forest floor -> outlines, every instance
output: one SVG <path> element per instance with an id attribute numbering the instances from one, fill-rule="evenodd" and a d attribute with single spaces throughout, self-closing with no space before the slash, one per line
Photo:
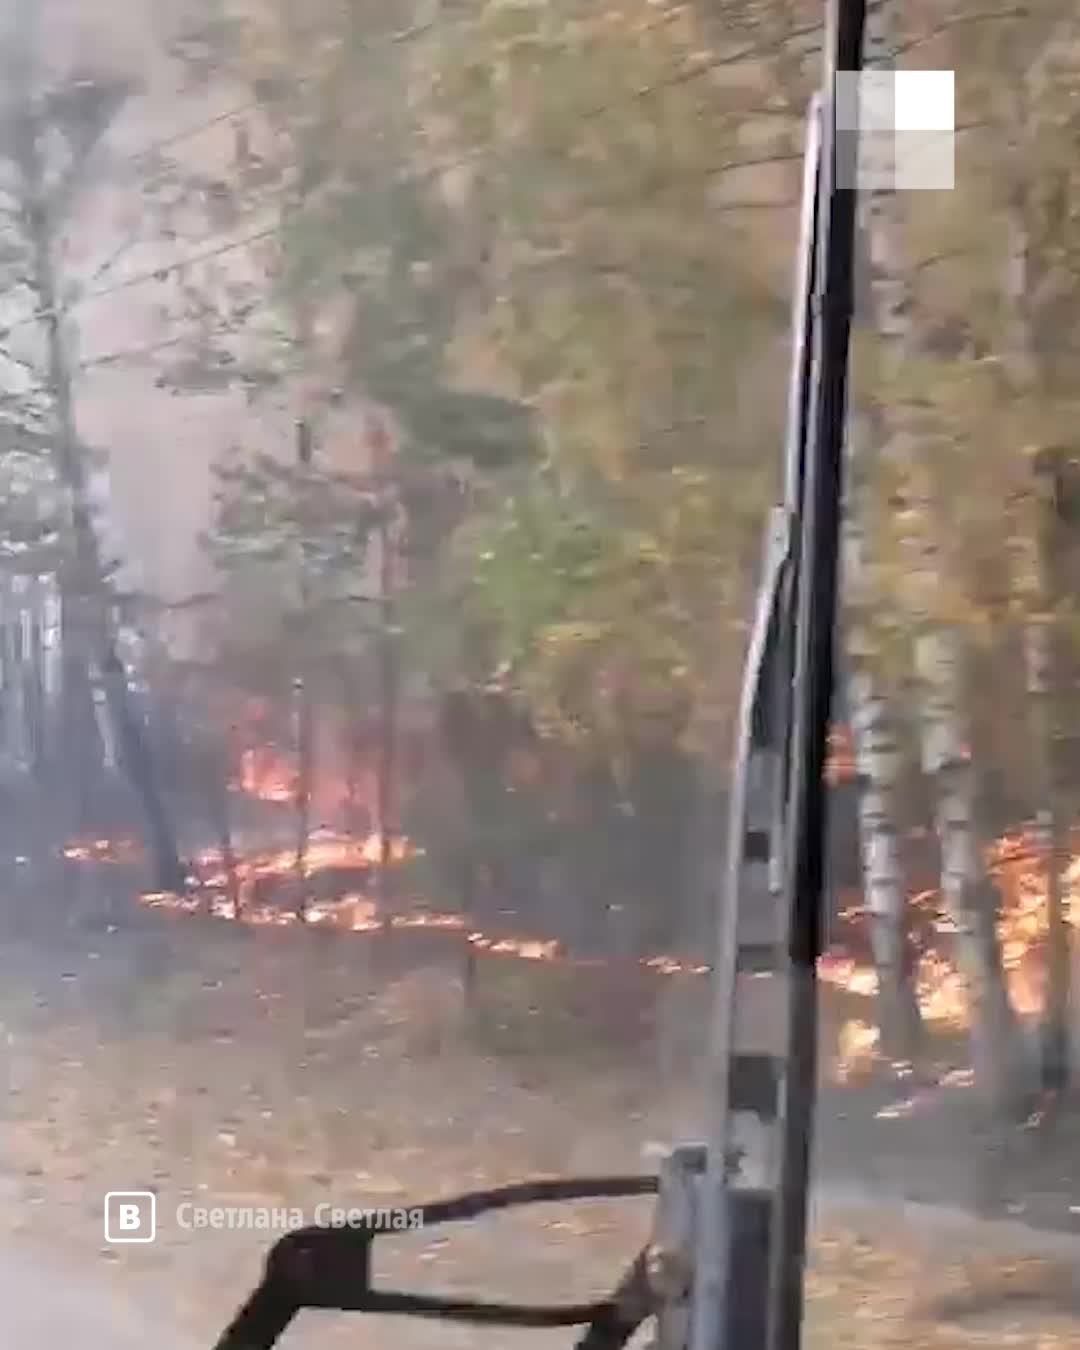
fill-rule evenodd
<path id="1" fill-rule="evenodd" d="M 640 985 L 526 962 L 483 960 L 471 1008 L 463 1005 L 460 940 L 443 933 L 348 938 L 148 914 L 115 930 L 11 931 L 0 943 L 0 1042 L 6 1079 L 0 1159 L 0 1226 L 7 1249 L 30 1261 L 35 1251 L 159 1312 L 163 1323 L 208 1346 L 255 1281 L 271 1233 L 184 1228 L 176 1220 L 180 1204 L 298 1207 L 309 1217 L 320 1200 L 345 1207 L 402 1205 L 537 1175 L 651 1170 L 646 1144 L 694 1136 L 700 1116 L 691 1061 L 657 1041 L 655 1008 L 643 1008 Z M 928 1232 L 885 1203 L 824 1210 L 814 1234 L 808 1310 L 809 1350 L 959 1350 L 963 1347 L 1074 1346 L 1080 1342 L 1080 1259 L 1033 1257 L 1020 1243 L 983 1247 L 974 1223 L 967 1236 Z M 576 1301 L 605 1296 L 647 1233 L 650 1204 L 644 1200 L 532 1208 L 456 1227 L 380 1238 L 375 1277 L 386 1285 L 526 1301 Z M 308 1313 L 285 1343 L 296 1348 L 398 1344 L 411 1350 L 506 1344 L 505 1330 Z M 153 1190 L 158 1196 L 158 1239 L 147 1246 L 109 1247 L 102 1239 L 103 1196 L 108 1190 Z M 521 1348 L 572 1344 L 572 1332 L 513 1332 Z M 852 1115 L 829 1107 L 821 1130 L 830 1134 Z"/>

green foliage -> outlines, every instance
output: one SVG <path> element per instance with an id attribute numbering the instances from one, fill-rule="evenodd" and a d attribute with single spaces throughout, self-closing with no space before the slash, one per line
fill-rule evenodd
<path id="1" fill-rule="evenodd" d="M 219 0 L 200 41 L 218 43 L 276 135 L 235 183 L 253 202 L 282 201 L 274 311 L 280 331 L 275 370 L 307 373 L 391 411 L 400 437 L 395 471 L 408 525 L 408 584 L 399 601 L 406 657 L 438 688 L 499 678 L 542 731 L 624 766 L 666 713 L 669 738 L 723 763 L 765 508 L 776 492 L 801 111 L 816 65 L 816 42 L 799 7 L 777 1 L 712 10 L 616 0 L 585 7 L 576 0 L 489 0 L 427 12 L 360 3 Z M 995 689 L 977 673 L 1011 657 L 1038 590 L 1026 562 L 1035 528 L 1025 447 L 1068 440 L 1075 421 L 1076 140 L 1074 19 L 1058 0 L 1035 16 L 983 15 L 959 0 L 932 18 L 905 12 L 895 30 L 920 63 L 957 68 L 968 129 L 958 137 L 956 192 L 907 194 L 896 254 L 916 336 L 901 367 L 885 378 L 874 340 L 866 341 L 868 411 L 901 410 L 907 445 L 870 456 L 861 508 L 875 579 L 865 626 L 893 691 L 907 692 L 911 673 L 910 558 L 917 539 L 939 560 L 934 617 L 963 631 L 970 655 L 973 720 L 988 723 Z M 235 565 L 287 569 L 304 533 L 287 520 L 298 485 L 287 476 L 274 484 L 236 479 L 227 523 Z M 357 571 L 370 521 L 357 502 L 323 525 L 326 576 Z M 1017 295 L 1008 277 L 1018 227 L 1025 236 L 1032 283 L 1025 314 L 1034 378 L 1016 368 Z M 1024 119 L 1006 155 L 1000 133 Z M 1013 680 L 1009 708 L 1025 713 Z M 362 635 L 367 615 L 344 625 Z"/>
<path id="2" fill-rule="evenodd" d="M 200 51 L 211 41 L 252 89 L 260 111 L 276 132 L 275 171 L 261 158 L 263 185 L 253 194 L 256 201 L 283 199 L 276 301 L 295 337 L 294 364 L 309 365 L 318 360 L 308 348 L 312 317 L 327 303 L 337 307 L 338 338 L 325 364 L 335 364 L 338 386 L 392 409 L 416 456 L 461 459 L 491 468 L 532 455 L 534 434 L 527 411 L 514 401 L 482 390 L 456 387 L 444 359 L 471 279 L 457 236 L 457 224 L 434 189 L 415 139 L 423 131 L 403 90 L 410 86 L 413 43 L 398 38 L 410 30 L 410 11 L 396 6 L 392 16 L 374 6 L 311 5 L 303 15 L 278 0 L 250 6 L 223 0 L 196 27 Z M 241 175 L 237 191 L 252 197 L 251 184 Z M 294 78 L 299 65 L 308 78 Z"/>
<path id="3" fill-rule="evenodd" d="M 899 194 L 886 202 L 886 231 L 874 254 L 875 276 L 901 290 L 899 362 L 895 335 L 870 336 L 860 343 L 857 386 L 871 427 L 859 484 L 862 532 L 875 583 L 860 600 L 859 627 L 874 643 L 880 671 L 911 728 L 920 687 L 912 678 L 912 644 L 922 621 L 945 625 L 960 637 L 965 660 L 962 701 L 966 732 L 984 780 L 1006 782 L 1014 810 L 1051 806 L 1039 777 L 1038 701 L 1029 697 L 1023 647 L 1039 614 L 1052 613 L 1061 660 L 1051 679 L 1075 716 L 1069 612 L 1075 608 L 1075 592 L 1047 569 L 1039 551 L 1047 515 L 1033 472 L 1032 450 L 1074 443 L 1077 412 L 1073 331 L 1077 320 L 1075 183 L 1077 39 L 1076 10 L 1055 2 L 1035 12 L 985 13 L 966 3 L 952 5 L 936 30 L 915 14 L 892 14 L 893 38 L 913 43 L 912 65 L 957 69 L 957 99 L 967 129 L 956 140 L 956 188 L 952 192 Z M 917 608 L 913 601 L 912 571 L 933 576 Z"/>
<path id="4" fill-rule="evenodd" d="M 368 479 L 321 468 L 283 464 L 267 454 L 235 455 L 219 466 L 216 519 L 204 542 L 222 577 L 228 608 L 243 612 L 222 636 L 223 656 L 238 668 L 270 661 L 283 678 L 301 668 L 308 670 L 369 662 L 371 639 L 379 632 L 378 612 L 370 593 L 370 545 L 374 533 L 391 509 Z"/>
<path id="5" fill-rule="evenodd" d="M 474 163 L 459 211 L 464 232 L 484 237 L 486 309 L 473 318 L 470 348 L 537 409 L 544 432 L 544 463 L 496 481 L 456 540 L 459 574 L 471 578 L 470 611 L 493 632 L 493 650 L 542 724 L 558 734 L 615 741 L 626 734 L 627 687 L 645 704 L 648 690 L 682 684 L 702 708 L 716 679 L 716 633 L 744 599 L 746 560 L 754 553 L 775 459 L 760 452 L 772 432 L 780 443 L 774 403 L 749 407 L 764 368 L 779 376 L 771 346 L 786 320 L 787 260 L 779 253 L 753 267 L 730 265 L 748 237 L 746 223 L 708 210 L 710 180 L 735 158 L 751 93 L 688 74 L 707 55 L 688 15 L 657 16 L 647 5 L 615 4 L 590 13 L 566 4 L 478 7 L 463 24 L 431 41 L 429 101 L 456 160 Z M 788 149 L 782 118 L 777 152 Z"/>
<path id="6" fill-rule="evenodd" d="M 743 607 L 781 434 L 778 401 L 763 394 L 782 372 L 775 341 L 786 326 L 789 226 L 780 210 L 775 242 L 742 261 L 761 216 L 708 207 L 730 163 L 774 155 L 791 185 L 799 131 L 780 100 L 767 138 L 746 149 L 745 134 L 771 91 L 766 67 L 752 84 L 707 71 L 711 53 L 690 12 L 659 13 L 641 0 L 615 0 L 590 13 L 577 5 L 487 4 L 449 12 L 427 27 L 423 14 L 317 2 L 302 13 L 278 0 L 219 0 L 209 31 L 253 90 L 276 134 L 285 196 L 277 300 L 296 336 L 296 361 L 336 366 L 335 383 L 392 411 L 402 437 L 398 470 L 404 486 L 427 473 L 440 484 L 447 464 L 467 466 L 468 491 L 443 491 L 444 509 L 410 525 L 410 590 L 402 599 L 407 651 L 441 680 L 507 672 L 538 723 L 561 735 L 607 744 L 614 755 L 638 714 L 671 685 L 690 700 L 698 743 L 722 755 L 721 723 L 741 644 L 726 637 Z M 290 549 L 253 484 L 248 518 L 225 530 L 250 535 L 253 553 Z M 329 353 L 308 341 L 329 306 L 336 334 Z"/>

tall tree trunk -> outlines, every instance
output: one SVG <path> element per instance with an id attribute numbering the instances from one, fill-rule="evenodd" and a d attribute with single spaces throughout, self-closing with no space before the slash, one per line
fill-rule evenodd
<path id="1" fill-rule="evenodd" d="M 339 685 L 343 715 L 343 724 L 340 735 L 344 760 L 345 786 L 345 799 L 343 805 L 343 824 L 346 833 L 355 840 L 366 839 L 372 830 L 369 805 L 362 793 L 362 785 L 366 776 L 367 738 L 362 729 L 365 712 L 362 694 L 350 665 L 344 660 L 339 669 Z"/>
<path id="2" fill-rule="evenodd" d="M 18 47 L 12 67 L 24 85 L 15 92 L 14 156 L 20 178 L 19 192 L 31 255 L 32 284 L 38 300 L 46 348 L 46 381 L 53 401 L 55 455 L 58 474 L 68 496 L 71 565 L 66 608 L 67 672 L 80 681 L 94 670 L 101 685 L 119 756 L 144 814 L 145 826 L 160 890 L 182 890 L 186 881 L 145 735 L 130 701 L 125 672 L 118 654 L 106 579 L 92 519 L 86 468 L 75 424 L 71 371 L 63 333 L 63 310 L 55 267 L 55 224 L 50 215 L 42 145 L 45 129 L 33 80 L 39 48 L 37 0 L 20 0 L 14 36 Z"/>
<path id="3" fill-rule="evenodd" d="M 918 1061 L 923 1032 L 922 1019 L 914 985 L 914 970 L 909 941 L 904 877 L 897 827 L 902 752 L 887 702 L 875 690 L 874 678 L 866 669 L 854 672 L 848 681 L 851 726 L 856 748 L 856 764 L 859 783 L 859 818 L 865 906 L 870 926 L 870 938 L 879 984 L 879 1010 L 882 1052 L 894 1066 L 912 1066 Z"/>
<path id="4" fill-rule="evenodd" d="M 43 630 L 42 681 L 44 708 L 45 769 L 47 774 L 58 743 L 58 725 L 57 716 L 62 688 L 61 611 L 62 603 L 57 579 L 50 577 L 43 584 Z"/>
<path id="5" fill-rule="evenodd" d="M 399 680 L 399 666 L 396 637 L 394 632 L 395 608 L 393 597 L 393 541 L 389 529 L 384 528 L 380 542 L 382 555 L 380 591 L 382 598 L 380 644 L 380 720 L 376 810 L 379 847 L 378 895 L 382 912 L 388 915 L 397 793 L 397 735 Z"/>
<path id="6" fill-rule="evenodd" d="M 887 413 L 875 418 L 866 405 L 853 407 L 846 444 L 848 497 L 844 520 L 844 588 L 848 699 L 859 789 L 859 821 L 865 907 L 879 986 L 879 1020 L 882 1053 L 896 1066 L 912 1065 L 918 1058 L 923 1030 L 909 950 L 907 904 L 899 839 L 899 782 L 903 758 L 895 718 L 878 673 L 873 621 L 880 599 L 866 531 L 872 488 L 868 458 L 876 440 L 889 438 Z M 902 341 L 905 327 L 903 270 L 896 238 L 897 193 L 869 190 L 860 199 L 860 225 L 871 281 L 856 317 L 871 328 L 884 343 Z M 890 48 L 885 6 L 876 6 L 867 19 L 865 54 L 867 68 L 885 64 Z"/>
<path id="7" fill-rule="evenodd" d="M 851 493 L 845 525 L 846 651 L 848 671 L 847 694 L 859 792 L 859 824 L 864 901 L 879 990 L 879 1021 L 882 1055 L 896 1067 L 905 1068 L 917 1063 L 923 1038 L 923 1024 L 914 984 L 914 970 L 909 941 L 905 878 L 899 843 L 900 786 L 903 758 L 895 717 L 876 670 L 877 655 L 871 631 L 874 593 L 864 551 L 857 488 Z M 865 421 L 852 427 L 848 439 L 850 460 L 855 458 L 854 445 L 865 429 Z M 851 473 L 849 483 L 858 484 L 858 474 Z"/>
<path id="8" fill-rule="evenodd" d="M 30 579 L 29 655 L 27 669 L 27 703 L 31 758 L 31 765 L 35 779 L 40 781 L 47 758 L 45 719 L 44 658 L 45 622 L 45 586 L 43 578 L 36 576 Z"/>
<path id="9" fill-rule="evenodd" d="M 941 881 L 944 906 L 953 927 L 956 958 L 972 1002 L 972 1051 L 976 1077 L 994 1111 L 1012 1113 L 1019 1097 L 1022 1045 L 1018 1021 L 1008 994 L 997 930 L 999 896 L 981 861 L 975 818 L 976 781 L 970 754 L 961 731 L 961 648 L 956 633 L 932 624 L 916 637 L 916 659 L 922 734 L 923 770 L 935 780 L 937 796 L 936 822 L 941 854 Z"/>
<path id="10" fill-rule="evenodd" d="M 1049 447 L 1034 455 L 1034 515 L 1023 521 L 1018 532 L 1018 598 L 1024 609 L 1024 640 L 1038 798 L 1036 819 L 1044 861 L 1047 897 L 1047 955 L 1046 990 L 1040 1034 L 1041 1082 L 1046 1108 L 1066 1090 L 1069 1076 L 1071 945 L 1062 892 L 1066 811 L 1063 797 L 1058 749 L 1058 713 L 1062 711 L 1060 654 L 1063 612 L 1069 589 L 1061 568 L 1063 537 L 1061 518 L 1065 494 L 1064 453 Z M 1049 33 L 1033 26 L 1028 15 L 1023 26 L 1012 37 L 1013 76 L 1008 93 L 1014 140 L 1010 164 L 1008 233 L 1005 288 L 1013 318 L 1007 360 L 1015 395 L 1035 399 L 1053 397 L 1053 377 L 1039 358 L 1037 293 L 1045 290 L 1045 260 L 1034 233 L 1031 208 L 1032 160 L 1039 137 L 1037 99 L 1056 45 L 1053 19 Z"/>
<path id="11" fill-rule="evenodd" d="M 298 891 L 296 913 L 301 922 L 306 922 L 309 904 L 308 861 L 312 788 L 314 769 L 314 733 L 312 699 L 310 684 L 311 666 L 309 644 L 302 638 L 301 667 L 293 682 L 297 763 L 295 800 L 296 812 L 296 843 L 295 868 Z M 302 632 L 311 601 L 309 574 L 309 549 L 306 539 L 301 545 L 299 564 L 299 592 Z M 297 458 L 301 469 L 312 466 L 314 446 L 310 424 L 302 419 L 297 424 Z"/>
<path id="12" fill-rule="evenodd" d="M 1058 514 L 1065 494 L 1059 452 L 1047 451 L 1037 458 L 1037 573 L 1040 602 L 1030 614 L 1025 632 L 1029 699 L 1031 704 L 1040 799 L 1037 821 L 1045 863 L 1047 898 L 1047 957 L 1046 990 L 1040 1039 L 1041 1079 L 1047 1107 L 1067 1090 L 1070 1069 L 1071 937 L 1063 896 L 1062 877 L 1066 849 L 1059 752 L 1058 714 L 1061 706 L 1058 630 L 1065 589 L 1059 563 L 1061 527 Z"/>
<path id="13" fill-rule="evenodd" d="M 976 780 L 964 719 L 963 646 L 959 633 L 940 616 L 938 605 L 949 562 L 942 544 L 944 524 L 927 469 L 925 431 L 916 412 L 904 411 L 886 450 L 901 486 L 894 505 L 905 567 L 901 591 L 914 636 L 915 693 L 919 716 L 922 769 L 934 785 L 936 830 L 940 847 L 942 904 L 954 930 L 954 951 L 971 999 L 971 1048 L 977 1082 L 995 1121 L 1012 1115 L 1017 1106 L 1023 1051 L 1019 1023 L 1009 997 L 997 931 L 1000 898 L 982 860 L 976 821 Z M 896 373 L 917 351 L 913 316 L 905 303 L 889 356 L 891 370 Z"/>
<path id="14" fill-rule="evenodd" d="M 104 753 L 94 708 L 93 687 L 87 663 L 84 624 L 78 615 L 82 605 L 73 559 L 66 558 L 61 569 L 60 664 L 60 682 L 59 701 L 61 753 L 53 767 L 58 785 L 68 798 L 73 818 L 69 823 L 79 833 L 92 833 L 104 762 Z"/>
<path id="15" fill-rule="evenodd" d="M 956 954 L 972 998 L 972 1051 L 978 1082 L 995 1122 L 1013 1104 L 1021 1045 L 1018 1022 L 1009 999 L 996 930 L 997 896 L 981 862 L 975 824 L 975 777 L 963 730 L 960 636 L 943 620 L 938 606 L 949 562 L 943 544 L 945 525 L 929 472 L 926 430 L 920 408 L 895 390 L 913 360 L 919 357 L 916 322 L 898 217 L 904 197 L 891 181 L 882 185 L 888 191 L 869 193 L 869 239 L 879 372 L 884 383 L 879 456 L 882 471 L 893 483 L 888 512 L 878 511 L 880 526 L 896 531 L 902 562 L 898 593 L 913 637 L 923 770 L 935 785 L 943 905 L 955 930 Z M 892 24 L 900 18 L 895 6 L 880 5 L 871 18 L 872 50 L 867 65 L 880 65 L 893 44 Z"/>
<path id="16" fill-rule="evenodd" d="M 14 576 L 9 579 L 5 594 L 6 610 L 4 629 L 5 696 L 6 748 L 13 764 L 21 769 L 29 766 L 28 726 L 25 671 L 26 653 L 24 645 L 25 578 Z"/>
<path id="17" fill-rule="evenodd" d="M 206 786 L 207 796 L 213 825 L 218 838 L 223 872 L 226 880 L 226 891 L 234 919 L 239 920 L 241 916 L 242 900 L 233 835 L 232 816 L 229 797 L 229 766 L 227 749 L 223 748 L 219 752 L 208 757 L 209 780 Z"/>
<path id="18" fill-rule="evenodd" d="M 380 423 L 376 428 L 374 466 L 385 513 L 377 532 L 379 576 L 378 586 L 379 608 L 378 662 L 379 670 L 379 734 L 376 785 L 376 815 L 379 844 L 378 882 L 378 903 L 385 926 L 390 923 L 390 885 L 397 804 L 397 753 L 400 670 L 396 624 L 396 498 L 391 479 L 391 442 L 388 430 Z"/>

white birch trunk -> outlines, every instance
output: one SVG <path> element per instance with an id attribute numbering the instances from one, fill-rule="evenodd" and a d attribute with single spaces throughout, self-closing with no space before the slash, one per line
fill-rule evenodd
<path id="1" fill-rule="evenodd" d="M 917 636 L 915 652 L 922 736 L 922 768 L 937 784 L 936 821 L 941 853 L 941 888 L 944 908 L 953 928 L 956 960 L 970 993 L 973 1066 L 978 1084 L 994 1111 L 1012 1111 L 1018 1097 L 1022 1051 L 1018 1022 L 1008 994 L 997 931 L 998 895 L 981 862 L 975 816 L 975 773 L 962 732 L 960 643 L 954 631 L 930 624 Z"/>
<path id="2" fill-rule="evenodd" d="M 901 498 L 893 512 L 903 563 L 899 594 L 914 635 L 923 770 L 935 782 L 937 831 L 941 850 L 941 887 L 944 908 L 956 932 L 956 955 L 972 999 L 972 1054 L 978 1081 L 995 1109 L 1010 1100 L 1019 1045 L 1017 1021 L 1008 997 L 996 931 L 996 896 L 981 864 L 975 822 L 975 778 L 963 732 L 958 634 L 942 623 L 938 610 L 941 581 L 948 568 L 924 458 L 919 410 L 900 402 L 887 388 L 919 352 L 900 229 L 901 193 L 867 193 L 867 229 L 872 272 L 871 294 L 881 367 L 886 386 L 880 456 L 901 488 Z M 882 4 L 871 17 L 868 64 L 876 64 L 889 53 L 893 12 Z"/>
<path id="3" fill-rule="evenodd" d="M 864 899 L 879 987 L 879 1022 L 883 1054 L 897 1066 L 913 1064 L 918 1055 L 922 1027 L 908 948 L 905 881 L 899 845 L 899 781 L 903 757 L 892 713 L 875 670 L 871 625 L 877 597 L 864 527 L 868 485 L 865 460 L 878 430 L 866 412 L 856 409 L 851 417 L 846 447 L 848 491 L 844 525 L 844 587 L 848 641 L 848 697 L 860 796 L 859 817 Z M 861 197 L 861 230 L 868 249 L 871 275 L 869 319 L 879 339 L 903 337 L 903 281 L 894 246 L 895 193 L 867 192 Z M 883 6 L 877 7 L 867 19 L 866 65 L 883 64 L 888 54 L 888 28 Z"/>
<path id="4" fill-rule="evenodd" d="M 913 1065 L 918 1058 L 922 1037 L 922 1021 L 914 983 L 914 972 L 909 945 L 906 889 L 899 837 L 899 789 L 903 755 L 895 718 L 874 668 L 873 642 L 869 631 L 873 598 L 855 501 L 850 501 L 845 527 L 845 582 L 848 634 L 847 646 L 849 715 L 859 790 L 859 822 L 864 904 L 879 988 L 878 1014 L 882 1053 L 898 1070 Z M 854 426 L 849 434 L 849 448 L 856 442 L 861 428 Z"/>
<path id="5" fill-rule="evenodd" d="M 859 819 L 865 905 L 879 987 L 879 1021 L 883 1054 L 898 1068 L 912 1065 L 918 1057 L 922 1028 L 909 951 L 904 876 L 896 824 L 899 774 L 903 758 L 886 701 L 876 692 L 872 675 L 865 669 L 854 673 L 849 680 L 850 715 L 860 790 Z"/>
<path id="6" fill-rule="evenodd" d="M 61 723 L 61 701 L 63 694 L 63 666 L 61 596 L 56 576 L 43 576 L 41 580 L 43 592 L 42 645 L 42 682 L 43 690 L 42 731 L 45 762 L 51 765 L 57 746 L 58 733 Z"/>
<path id="7" fill-rule="evenodd" d="M 26 676 L 28 725 L 32 768 L 36 774 L 40 774 L 43 764 L 43 604 L 42 585 L 39 576 L 29 577 Z"/>
<path id="8" fill-rule="evenodd" d="M 5 760 L 11 760 L 15 754 L 15 728 L 19 717 L 18 698 L 18 669 L 15 657 L 14 624 L 15 608 L 11 577 L 4 577 L 0 583 L 0 661 L 2 665 L 2 752 Z"/>
<path id="9" fill-rule="evenodd" d="M 12 578 L 10 594 L 12 606 L 9 634 L 9 647 L 12 679 L 11 694 L 12 737 L 10 743 L 14 760 L 20 772 L 30 768 L 32 758 L 27 691 L 27 669 L 31 656 L 29 648 L 29 587 L 27 578 L 18 575 Z"/>

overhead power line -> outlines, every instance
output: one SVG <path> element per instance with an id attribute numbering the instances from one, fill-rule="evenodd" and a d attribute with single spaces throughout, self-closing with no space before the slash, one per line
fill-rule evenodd
<path id="1" fill-rule="evenodd" d="M 165 150 L 193 139 L 214 128 L 234 121 L 239 117 L 260 107 L 263 101 L 257 94 L 187 126 L 160 137 L 114 161 L 117 166 L 136 165 L 150 161 Z M 441 25 L 428 21 L 363 44 L 362 50 L 373 50 L 398 44 L 423 36 Z M 97 280 L 111 270 L 122 257 L 140 244 L 148 241 L 148 236 L 140 229 L 129 236 L 95 268 L 90 280 Z M 293 88 L 302 88 L 317 78 L 314 74 L 296 76 L 293 83 Z M 144 190 L 162 176 L 160 172 L 152 170 L 139 184 Z"/>
<path id="2" fill-rule="evenodd" d="M 77 368 L 79 372 L 137 360 L 165 349 L 177 346 L 189 340 L 189 334 L 180 334 L 166 337 L 138 346 L 111 351 L 79 361 Z"/>
<path id="3" fill-rule="evenodd" d="M 76 309 L 125 290 L 163 280 L 201 262 L 236 252 L 279 235 L 295 219 L 295 210 L 283 220 L 237 239 L 222 242 L 166 264 L 137 273 L 111 284 L 86 291 L 70 303 L 33 311 L 0 329 L 0 340 L 20 329 L 49 318 L 64 315 Z M 691 61 L 670 75 L 616 99 L 604 101 L 581 113 L 579 123 L 622 111 L 633 104 L 719 70 L 774 51 L 801 38 L 815 38 L 822 30 L 817 22 L 790 30 L 779 38 L 774 35 L 731 52 Z M 447 162 L 395 177 L 394 181 L 401 185 L 418 185 L 436 180 L 448 172 L 496 157 L 501 152 L 495 147 L 473 148 Z M 203 130 L 258 105 L 255 98 L 193 126 L 177 132 L 131 155 L 132 160 L 147 157 L 162 147 L 198 134 Z M 791 155 L 779 154 L 731 161 L 702 169 L 703 178 L 792 159 Z M 420 36 L 439 26 L 431 22 L 396 33 L 370 46 L 389 45 Z M 719 209 L 787 209 L 789 201 L 733 203 Z M 641 31 L 663 26 L 672 20 L 669 11 Z M 114 357 L 95 358 L 90 364 L 104 364 L 123 355 L 119 353 Z M 298 77 L 302 86 L 316 77 L 312 75 Z M 100 266 L 93 275 L 101 275 Z"/>
<path id="4" fill-rule="evenodd" d="M 162 151 L 195 138 L 212 129 L 261 106 L 262 100 L 256 95 L 247 98 L 225 109 L 155 140 L 125 155 L 116 162 L 120 165 L 135 164 L 152 159 Z M 407 42 L 428 34 L 441 26 L 437 21 L 427 21 L 365 43 L 353 50 L 373 51 Z M 295 76 L 294 87 L 301 88 L 318 78 L 315 74 Z"/>
<path id="5" fill-rule="evenodd" d="M 205 132 L 261 107 L 264 101 L 256 95 L 246 98 L 221 111 L 168 134 L 124 156 L 117 162 L 121 165 L 132 164 L 151 159 L 163 150 L 197 137 Z M 718 69 L 779 50 L 791 42 L 821 34 L 822 24 L 816 23 L 789 30 L 780 36 L 774 35 L 708 61 L 708 69 Z M 427 21 L 353 47 L 354 52 L 376 51 L 405 43 L 444 29 L 460 26 L 459 22 Z M 639 29 L 639 35 L 644 36 L 670 24 L 680 11 L 676 9 L 666 9 Z M 320 78 L 316 73 L 296 75 L 292 84 L 295 89 L 301 89 Z M 695 71 L 688 71 L 685 77 L 692 78 Z M 643 88 L 635 97 L 649 92 Z M 594 112 L 586 112 L 585 118 L 593 116 Z"/>
<path id="6" fill-rule="evenodd" d="M 264 101 L 256 94 L 186 127 L 168 134 L 128 154 L 118 161 L 121 166 L 151 160 L 164 150 L 197 137 L 207 131 L 261 107 Z M 352 50 L 372 51 L 401 44 L 429 34 L 441 28 L 456 26 L 435 21 L 428 21 L 370 41 Z M 143 232 L 137 231 L 125 240 L 95 268 L 91 280 L 96 280 L 109 271 L 122 256 L 148 239 Z M 642 31 L 648 32 L 669 22 L 673 11 L 666 11 L 659 18 L 649 23 Z M 319 78 L 313 74 L 295 76 L 292 88 L 301 89 Z M 152 171 L 142 182 L 144 188 L 154 181 L 156 174 Z"/>
<path id="7" fill-rule="evenodd" d="M 280 234 L 287 222 L 278 223 L 234 240 L 211 247 L 164 265 L 135 274 L 107 286 L 85 292 L 69 303 L 39 309 L 12 322 L 0 331 L 0 338 L 20 329 L 50 318 L 61 317 L 81 307 L 112 295 L 156 281 L 163 281 L 172 275 L 204 261 L 246 248 Z"/>
<path id="8" fill-rule="evenodd" d="M 621 111 L 634 103 L 719 70 L 781 50 L 792 42 L 820 37 L 822 24 L 811 23 L 747 44 L 735 51 L 691 61 L 671 75 L 634 91 L 631 95 L 599 104 L 579 115 L 580 123 Z M 39 309 L 0 328 L 0 339 L 21 328 L 131 288 L 162 279 L 208 259 L 238 251 L 279 234 L 288 222 L 284 221 L 237 240 L 228 241 L 163 266 L 147 270 L 104 287 L 88 290 L 66 306 Z M 133 163 L 152 158 L 155 154 L 258 107 L 262 101 L 256 96 L 161 138 L 127 155 L 120 163 Z M 455 169 L 495 157 L 500 151 L 491 147 L 469 150 L 447 163 L 395 178 L 402 185 L 430 182 Z M 364 44 L 362 50 L 375 50 L 415 39 L 448 25 L 429 20 Z M 784 155 L 724 164 L 703 170 L 704 177 L 783 160 Z M 111 268 L 122 254 L 139 241 L 137 237 L 128 240 L 91 273 L 95 279 Z M 732 203 L 723 210 L 787 208 L 788 201 Z M 639 30 L 643 34 L 669 24 L 677 11 L 667 10 Z M 314 73 L 296 77 L 296 87 L 306 86 L 317 78 Z M 985 16 L 991 18 L 1012 16 L 1013 10 L 1004 10 Z M 813 54 L 817 47 L 809 45 L 803 55 Z"/>
<path id="9" fill-rule="evenodd" d="M 160 280 L 211 258 L 225 255 L 278 235 L 294 219 L 294 212 L 287 219 L 236 240 L 227 241 L 173 262 L 137 273 L 106 286 L 88 290 L 66 305 L 39 309 L 12 322 L 0 330 L 0 338 L 34 323 L 69 312 L 122 291 Z M 632 94 L 598 104 L 581 114 L 578 121 L 583 122 L 622 111 L 633 104 L 658 95 L 663 91 L 702 77 L 717 69 L 745 60 L 766 46 L 776 46 L 775 40 L 742 49 L 738 52 L 689 63 L 669 76 L 637 89 Z M 496 157 L 499 151 L 492 147 L 480 147 L 464 152 L 449 161 L 421 170 L 397 176 L 393 181 L 400 185 L 418 185 L 436 180 L 455 169 Z M 704 177 L 743 166 L 736 163 L 719 165 L 705 171 Z M 818 24 L 788 34 L 789 39 L 817 31 Z M 761 159 L 746 161 L 746 168 L 760 163 Z"/>

